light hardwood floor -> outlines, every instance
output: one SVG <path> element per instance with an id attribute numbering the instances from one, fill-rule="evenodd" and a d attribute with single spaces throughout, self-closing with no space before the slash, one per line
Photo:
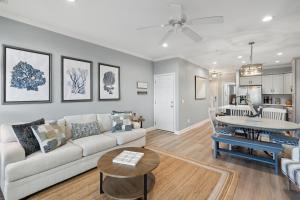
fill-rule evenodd
<path id="1" fill-rule="evenodd" d="M 210 125 L 208 123 L 200 127 L 190 131 L 181 135 L 177 135 L 164 131 L 157 130 L 149 132 L 147 135 L 147 146 L 151 147 L 151 146 L 160 148 L 171 153 L 214 165 L 226 167 L 239 172 L 239 178 L 238 185 L 235 192 L 234 197 L 235 200 L 280 200 L 292 199 L 293 200 L 300 199 L 300 192 L 292 191 L 287 191 L 286 182 L 282 175 L 274 175 L 273 167 L 252 161 L 232 157 L 228 155 L 222 155 L 217 159 L 212 158 L 211 141 L 210 139 L 211 133 Z"/>

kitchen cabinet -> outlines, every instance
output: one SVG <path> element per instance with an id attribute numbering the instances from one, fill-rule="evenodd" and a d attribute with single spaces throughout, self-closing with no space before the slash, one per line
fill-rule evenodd
<path id="1" fill-rule="evenodd" d="M 280 75 L 270 75 L 262 76 L 262 93 L 265 94 L 284 94 L 284 75 L 282 74 L 278 74 Z"/>
<path id="2" fill-rule="evenodd" d="M 284 75 L 282 74 L 278 74 L 280 75 L 273 75 L 273 94 L 284 94 Z"/>
<path id="3" fill-rule="evenodd" d="M 263 84 L 262 83 L 262 77 L 260 76 L 251 76 L 247 77 L 240 77 L 240 86 L 259 85 Z"/>
<path id="4" fill-rule="evenodd" d="M 292 73 L 287 73 L 289 74 L 284 74 L 284 94 L 292 94 L 294 93 L 293 80 Z"/>
<path id="5" fill-rule="evenodd" d="M 262 94 L 272 94 L 273 88 L 273 79 L 272 75 L 268 75 L 266 76 L 262 76 Z"/>

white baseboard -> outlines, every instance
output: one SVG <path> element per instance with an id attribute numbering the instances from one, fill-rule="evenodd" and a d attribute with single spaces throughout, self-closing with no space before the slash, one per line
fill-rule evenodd
<path id="1" fill-rule="evenodd" d="M 209 118 L 206 119 L 190 126 L 183 129 L 179 131 L 176 131 L 175 134 L 180 135 L 188 131 L 199 127 L 203 125 L 208 122 L 209 122 Z"/>
<path id="2" fill-rule="evenodd" d="M 156 129 L 155 127 L 150 127 L 146 128 L 146 133 L 147 133 Z"/>

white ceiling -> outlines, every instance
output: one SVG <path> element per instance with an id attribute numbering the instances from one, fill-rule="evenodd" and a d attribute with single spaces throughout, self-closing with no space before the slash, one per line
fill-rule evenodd
<path id="1" fill-rule="evenodd" d="M 60 33 L 115 49 L 145 58 L 155 60 L 179 56 L 209 69 L 214 69 L 224 71 L 232 71 L 241 66 L 241 60 L 237 60 L 237 56 L 242 55 L 244 60 L 249 61 L 249 55 L 250 49 L 247 42 L 254 40 L 256 43 L 254 49 L 254 62 L 274 65 L 275 60 L 280 60 L 280 63 L 289 63 L 293 57 L 300 57 L 300 0 L 178 0 L 174 1 L 164 0 L 77 0 L 75 4 L 62 0 L 8 0 L 8 3 L 0 3 L 0 15 Z M 164 48 L 158 45 L 158 42 L 167 30 L 160 29 L 137 31 L 136 27 L 166 23 L 171 15 L 171 10 L 168 5 L 171 2 L 181 3 L 188 18 L 223 15 L 225 22 L 220 25 L 200 25 L 192 27 L 205 39 L 195 44 L 179 33 L 170 38 L 168 48 Z M 268 14 L 273 15 L 275 20 L 267 23 L 261 22 L 262 17 Z M 282 56 L 277 56 L 276 52 L 283 52 Z M 211 63 L 215 61 L 219 63 L 215 66 Z"/>

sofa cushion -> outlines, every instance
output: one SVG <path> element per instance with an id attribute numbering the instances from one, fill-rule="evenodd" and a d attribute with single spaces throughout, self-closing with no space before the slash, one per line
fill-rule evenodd
<path id="1" fill-rule="evenodd" d="M 34 153 L 29 156 L 24 160 L 7 165 L 5 171 L 5 176 L 7 181 L 15 181 L 36 174 L 40 173 L 71 162 L 80 159 L 82 156 L 82 149 L 78 146 L 68 142 L 67 144 L 60 147 L 46 154 L 45 154 L 40 151 Z"/>
<path id="2" fill-rule="evenodd" d="M 35 152 L 40 150 L 39 142 L 38 141 L 34 135 L 33 130 L 32 132 L 31 126 L 36 125 L 40 125 L 45 123 L 45 121 L 44 119 L 40 119 L 29 123 L 24 124 L 12 125 L 12 127 L 19 142 L 21 144 L 25 151 L 25 155 L 27 156 Z"/>
<path id="3" fill-rule="evenodd" d="M 71 124 L 72 128 L 71 132 L 72 134 L 72 139 L 75 140 L 81 138 L 95 135 L 99 135 L 100 134 L 100 130 L 99 125 L 97 121 L 93 121 L 95 122 L 87 123 L 73 123 Z"/>
<path id="4" fill-rule="evenodd" d="M 112 121 L 111 114 L 97 114 L 97 119 L 99 123 L 101 131 L 102 132 L 110 131 L 112 128 Z"/>
<path id="5" fill-rule="evenodd" d="M 117 140 L 117 144 L 120 145 L 125 144 L 138 139 L 144 137 L 145 137 L 146 131 L 145 129 L 132 129 L 132 131 L 118 132 L 113 132 L 115 133 L 109 132 L 105 132 L 104 135 L 107 136 L 115 138 Z"/>
<path id="6" fill-rule="evenodd" d="M 85 115 L 80 115 L 66 116 L 64 117 L 66 124 L 66 135 L 67 139 L 70 139 L 72 136 L 71 130 L 72 128 L 72 123 L 88 123 L 92 122 L 97 121 L 97 119 L 96 114 L 87 114 Z"/>
<path id="7" fill-rule="evenodd" d="M 17 122 L 15 123 L 5 124 L 1 124 L 0 133 L 0 141 L 3 143 L 13 142 L 17 142 L 18 141 L 16 136 L 15 135 L 14 131 L 12 127 L 12 125 L 21 124 L 25 123 L 23 122 Z M 63 119 L 59 119 L 58 121 L 57 119 L 57 123 L 64 131 L 65 127 L 65 120 Z M 55 121 L 53 120 L 49 120 L 51 121 L 46 121 L 45 124 L 48 124 Z"/>
<path id="8" fill-rule="evenodd" d="M 82 138 L 75 140 L 72 141 L 73 143 L 77 145 L 83 149 L 83 156 L 87 156 L 103 151 L 116 146 L 116 139 L 108 136 L 104 136 L 103 134 L 99 135 L 96 135 Z"/>

